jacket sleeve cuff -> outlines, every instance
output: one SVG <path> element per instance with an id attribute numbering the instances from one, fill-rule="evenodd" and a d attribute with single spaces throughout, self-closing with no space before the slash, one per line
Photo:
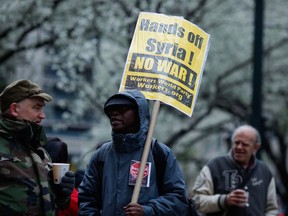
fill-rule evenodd
<path id="1" fill-rule="evenodd" d="M 227 209 L 226 208 L 226 201 L 227 195 L 225 194 L 221 194 L 218 199 L 218 205 L 221 210 Z"/>

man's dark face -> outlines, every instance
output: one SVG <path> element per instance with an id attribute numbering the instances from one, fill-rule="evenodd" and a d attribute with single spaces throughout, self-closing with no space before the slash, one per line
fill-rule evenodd
<path id="1" fill-rule="evenodd" d="M 112 129 L 115 133 L 125 133 L 123 134 L 132 133 L 137 133 L 139 130 L 140 126 L 140 122 L 139 118 L 138 111 L 135 107 L 131 106 L 123 105 L 119 105 L 115 106 L 112 106 L 107 108 L 107 114 L 110 120 L 110 122 Z"/>

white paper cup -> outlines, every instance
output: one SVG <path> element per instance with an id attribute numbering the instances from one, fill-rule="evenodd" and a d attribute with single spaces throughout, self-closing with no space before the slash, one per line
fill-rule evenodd
<path id="1" fill-rule="evenodd" d="M 52 165 L 53 175 L 53 179 L 55 184 L 59 184 L 61 183 L 61 179 L 65 174 L 68 170 L 69 171 L 70 164 L 66 163 L 53 163 Z"/>

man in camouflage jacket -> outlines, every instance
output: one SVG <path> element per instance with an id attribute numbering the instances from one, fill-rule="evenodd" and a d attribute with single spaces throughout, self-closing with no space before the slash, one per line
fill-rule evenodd
<path id="1" fill-rule="evenodd" d="M 70 196 L 74 186 L 74 173 L 69 170 L 63 178 L 61 185 L 54 185 L 51 176 L 51 159 L 48 153 L 44 150 L 43 146 L 46 142 L 46 135 L 40 123 L 45 117 L 44 111 L 45 101 L 50 102 L 53 98 L 42 91 L 38 85 L 28 80 L 18 80 L 7 86 L 0 95 L 1 112 L 0 123 L 0 215 L 33 215 L 49 216 L 55 215 L 56 210 L 67 207 L 70 201 Z"/>

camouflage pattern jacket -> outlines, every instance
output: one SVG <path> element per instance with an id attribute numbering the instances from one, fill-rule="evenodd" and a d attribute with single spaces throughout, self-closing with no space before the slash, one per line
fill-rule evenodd
<path id="1" fill-rule="evenodd" d="M 1 116 L 0 121 L 0 215 L 25 215 L 50 216 L 55 215 L 55 207 L 64 208 L 69 204 L 69 198 L 57 199 L 51 188 L 53 187 L 48 180 L 48 172 L 51 167 L 51 160 L 49 155 L 42 147 L 46 142 L 46 136 L 42 127 L 33 123 L 25 121 L 19 121 Z"/>

